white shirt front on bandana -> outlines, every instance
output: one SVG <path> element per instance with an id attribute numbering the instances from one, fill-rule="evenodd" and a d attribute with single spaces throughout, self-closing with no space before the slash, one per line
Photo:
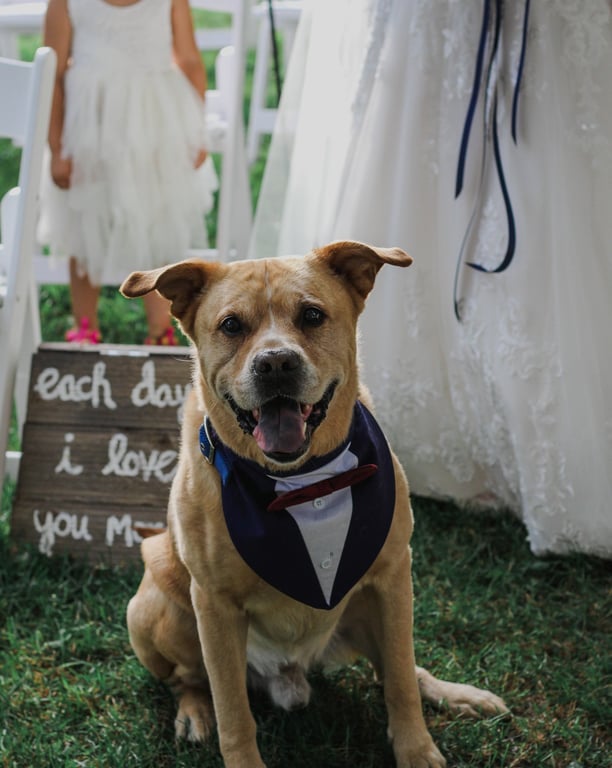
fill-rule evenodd
<path id="1" fill-rule="evenodd" d="M 329 604 L 337 572 L 353 514 L 353 500 L 351 488 L 347 487 L 310 501 L 292 506 L 287 509 L 299 528 L 327 603 Z M 276 482 L 275 491 L 280 494 L 306 487 L 325 479 L 335 476 L 358 466 L 358 457 L 350 451 L 350 444 L 345 450 L 326 465 L 310 472 L 299 475 L 279 478 L 270 476 Z"/>

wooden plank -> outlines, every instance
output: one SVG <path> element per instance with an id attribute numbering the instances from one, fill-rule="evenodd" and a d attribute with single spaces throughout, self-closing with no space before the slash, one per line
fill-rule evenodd
<path id="1" fill-rule="evenodd" d="M 90 429 L 68 425 L 37 425 L 28 423 L 24 427 L 22 464 L 19 473 L 18 496 L 33 499 L 70 500 L 80 503 L 90 502 L 119 508 L 131 504 L 153 507 L 165 507 L 167 490 L 176 470 L 178 451 L 178 427 L 171 431 L 162 429 Z"/>
<path id="2" fill-rule="evenodd" d="M 73 345 L 50 345 L 40 349 L 33 357 L 28 405 L 28 421 L 47 424 L 117 425 L 124 427 L 135 427 L 148 422 L 174 428 L 180 421 L 182 404 L 191 385 L 191 358 L 187 348 L 174 348 L 169 352 L 162 351 L 152 352 L 150 347 L 115 347 L 104 345 L 76 351 Z"/>
<path id="3" fill-rule="evenodd" d="M 140 538 L 136 529 L 139 525 L 162 528 L 165 524 L 165 512 L 137 507 L 111 510 L 103 506 L 92 506 L 88 508 L 69 502 L 57 505 L 50 503 L 29 501 L 22 499 L 15 506 L 13 511 L 12 536 L 17 541 L 32 544 L 42 553 L 49 556 L 67 554 L 96 563 L 121 564 L 140 561 Z"/>
<path id="4" fill-rule="evenodd" d="M 132 347 L 104 345 L 82 348 L 64 344 L 42 345 L 32 362 L 27 417 L 22 440 L 23 451 L 10 529 L 14 540 L 32 543 L 47 555 L 65 552 L 94 561 L 123 562 L 139 558 L 139 537 L 133 525 L 151 526 L 164 524 L 170 484 L 177 468 L 180 422 L 184 400 L 191 386 L 191 357 L 187 348 Z"/>

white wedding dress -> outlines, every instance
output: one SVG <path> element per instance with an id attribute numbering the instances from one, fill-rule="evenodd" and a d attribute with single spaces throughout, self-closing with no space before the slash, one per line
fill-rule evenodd
<path id="1" fill-rule="evenodd" d="M 523 518 L 534 553 L 580 551 L 612 558 L 612 55 L 612 14 L 609 0 L 539 0 L 531 3 L 523 46 L 525 0 L 497 3 L 442 0 L 317 0 L 307 3 L 296 38 L 259 202 L 251 250 L 254 257 L 303 252 L 337 238 L 405 248 L 416 260 L 406 272 L 384 267 L 361 321 L 361 365 L 376 402 L 377 414 L 405 467 L 414 493 L 512 510 Z M 482 85 L 469 138 L 462 192 L 455 198 L 458 157 L 482 42 L 489 97 L 497 96 L 497 114 L 484 140 Z M 516 230 L 515 256 L 506 270 L 493 275 L 468 267 L 466 261 L 494 270 L 503 260 L 509 243 L 509 219 L 490 133 L 496 122 L 500 160 Z M 504 8 L 496 57 L 489 66 L 495 31 L 495 7 Z M 523 62 L 515 113 L 517 144 L 511 138 L 515 83 Z M 491 10 L 483 38 L 484 8 Z"/>

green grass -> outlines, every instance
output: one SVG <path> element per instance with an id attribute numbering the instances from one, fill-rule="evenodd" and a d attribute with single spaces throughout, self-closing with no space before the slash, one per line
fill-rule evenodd
<path id="1" fill-rule="evenodd" d="M 612 635 L 610 563 L 583 556 L 537 559 L 528 550 L 522 525 L 510 516 L 474 515 L 451 505 L 415 499 L 416 532 L 413 540 L 417 661 L 439 676 L 488 688 L 503 696 L 514 713 L 512 719 L 455 720 L 426 706 L 426 717 L 432 734 L 454 768 L 611 768 L 610 639 Z M 8 481 L 3 487 L 0 517 L 0 766 L 7 768 L 88 767 L 217 768 L 222 766 L 215 741 L 203 747 L 173 741 L 174 704 L 170 693 L 140 666 L 129 647 L 124 617 L 126 605 L 140 578 L 140 569 L 91 567 L 62 557 L 50 559 L 10 540 L 10 505 L 14 489 Z M 381 690 L 364 663 L 335 674 L 312 676 L 314 697 L 309 709 L 288 715 L 273 708 L 264 696 L 252 700 L 261 748 L 269 768 L 393 768 L 393 758 L 385 736 L 385 715 Z M 103 290 L 100 313 L 106 341 L 135 343 L 146 334 L 140 302 L 126 302 L 111 288 Z M 40 292 L 44 339 L 61 340 L 70 319 L 67 289 L 55 285 Z M 18 151 L 0 142 L 0 195 L 17 180 Z M 256 198 L 266 149 L 251 176 Z M 23 55 L 29 59 L 36 42 L 25 41 Z"/>
<path id="2" fill-rule="evenodd" d="M 522 526 L 511 517 L 474 515 L 451 506 L 416 498 L 414 550 L 416 646 L 418 661 L 440 677 L 487 687 L 504 696 L 513 711 L 512 719 L 457 720 L 426 706 L 426 718 L 434 738 L 455 768 L 569 768 L 609 768 L 612 764 L 609 741 L 611 706 L 609 692 L 611 626 L 609 564 L 587 557 L 536 559 L 528 551 Z M 170 692 L 139 665 L 129 647 L 124 618 L 126 605 L 138 582 L 141 569 L 94 568 L 59 557 L 49 559 L 9 540 L 8 488 L 0 521 L 0 766 L 45 766 L 187 767 L 214 768 L 222 765 L 214 738 L 210 745 L 175 743 L 173 733 L 174 704 Z M 332 675 L 313 675 L 314 700 L 306 710 L 288 715 L 277 710 L 261 695 L 252 699 L 261 748 L 269 768 L 392 768 L 393 760 L 385 735 L 385 716 L 381 690 L 364 663 Z"/>

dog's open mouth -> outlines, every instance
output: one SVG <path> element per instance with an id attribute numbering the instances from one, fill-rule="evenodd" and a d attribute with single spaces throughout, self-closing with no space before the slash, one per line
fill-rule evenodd
<path id="1" fill-rule="evenodd" d="M 303 403 L 285 395 L 279 395 L 267 401 L 260 406 L 250 411 L 240 408 L 230 395 L 225 396 L 237 417 L 238 423 L 244 432 L 252 435 L 260 449 L 268 456 L 280 462 L 287 462 L 295 460 L 307 450 L 312 434 L 324 419 L 336 386 L 335 381 L 328 388 L 321 399 L 315 404 Z"/>

